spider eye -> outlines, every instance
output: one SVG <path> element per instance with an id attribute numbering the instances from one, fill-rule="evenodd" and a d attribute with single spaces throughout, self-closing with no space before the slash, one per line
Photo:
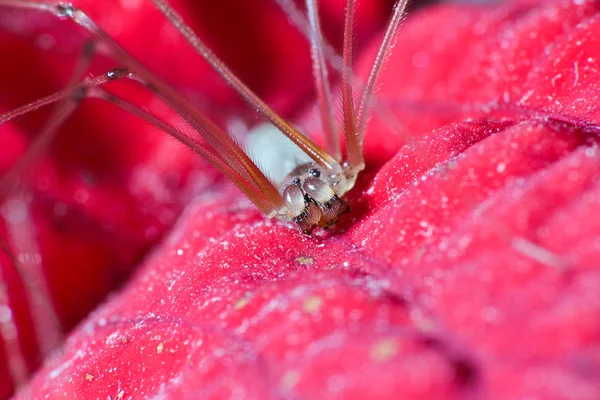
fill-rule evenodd
<path id="1" fill-rule="evenodd" d="M 309 174 L 313 177 L 315 178 L 319 178 L 321 173 L 319 169 L 313 168 L 309 170 Z"/>
<path id="2" fill-rule="evenodd" d="M 293 179 L 291 183 L 292 185 L 299 186 L 301 185 L 301 179 L 297 177 Z"/>

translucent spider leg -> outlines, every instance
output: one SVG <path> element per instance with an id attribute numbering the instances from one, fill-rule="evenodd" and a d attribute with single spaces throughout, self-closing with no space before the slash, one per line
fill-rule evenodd
<path id="1" fill-rule="evenodd" d="M 313 72 L 318 100 L 323 131 L 325 142 L 325 148 L 336 160 L 341 161 L 341 156 L 339 138 L 339 134 L 334 117 L 332 107 L 332 99 L 326 62 L 324 52 L 323 36 L 321 31 L 319 17 L 318 8 L 316 0 L 307 0 L 306 3 L 310 25 L 311 53 L 313 64 Z"/>
<path id="2" fill-rule="evenodd" d="M 388 53 L 393 46 L 393 41 L 396 36 L 396 32 L 404 16 L 408 0 L 398 0 L 394 7 L 394 12 L 388 24 L 382 41 L 379 48 L 368 78 L 367 82 L 361 97 L 357 112 L 358 128 L 357 132 L 358 138 L 358 143 L 362 145 L 368 117 L 368 109 L 375 90 L 375 85 L 383 66 L 385 60 Z"/>
<path id="3" fill-rule="evenodd" d="M 84 51 L 85 55 L 80 60 L 69 82 L 67 89 L 59 93 L 60 98 L 46 98 L 32 103 L 13 111 L 0 116 L 0 124 L 25 113 L 31 112 L 42 104 L 46 105 L 49 102 L 59 101 L 58 102 L 51 114 L 50 118 L 28 148 L 26 152 L 9 171 L 0 180 L 0 196 L 5 195 L 11 188 L 17 177 L 21 175 L 26 168 L 47 148 L 54 138 L 60 127 L 76 109 L 90 87 L 96 84 L 100 85 L 109 80 L 119 79 L 114 72 L 109 72 L 103 77 L 99 77 L 96 82 L 86 81 L 91 86 L 80 86 L 78 90 L 73 91 L 75 86 L 81 78 L 89 65 L 92 58 L 89 45 L 84 45 Z"/>
<path id="4" fill-rule="evenodd" d="M 133 57 L 123 49 L 91 20 L 85 13 L 69 4 L 61 3 L 38 2 L 11 0 L 0 0 L 0 4 L 18 8 L 31 9 L 50 13 L 57 17 L 70 19 L 85 29 L 101 41 L 113 58 L 127 67 L 132 74 L 128 77 L 139 81 L 156 94 L 175 111 L 211 145 L 219 148 L 218 152 L 226 161 L 230 162 L 230 166 L 243 176 L 249 176 L 253 179 L 247 185 L 256 185 L 268 200 L 268 207 L 263 204 L 262 198 L 250 197 L 252 201 L 256 203 L 266 215 L 272 216 L 280 210 L 283 205 L 283 198 L 274 186 L 251 160 L 228 135 L 218 128 L 192 105 L 187 99 L 177 93 L 177 91 L 150 72 Z M 237 170 L 241 166 L 243 171 Z"/>
<path id="5" fill-rule="evenodd" d="M 31 214 L 29 208 L 29 201 L 19 196 L 15 196 L 5 201 L 2 205 L 2 212 L 6 226 L 7 234 L 7 240 L 4 244 L 4 250 L 11 260 L 13 266 L 17 271 L 23 282 L 31 316 L 35 329 L 36 339 L 42 356 L 48 356 L 62 340 L 62 328 L 52 301 L 49 287 L 45 279 L 40 253 L 36 243 Z M 12 244 L 12 252 L 8 247 L 8 243 Z"/>
<path id="6" fill-rule="evenodd" d="M 28 370 L 26 360 L 20 349 L 19 334 L 18 327 L 14 319 L 11 309 L 8 286 L 5 284 L 6 279 L 3 275 L 2 271 L 8 269 L 9 267 L 2 266 L 0 261 L 0 341 L 6 355 L 7 365 L 8 372 L 15 387 L 20 387 L 26 383 L 28 376 Z M 9 260 L 15 260 L 6 242 L 0 236 L 0 249 L 7 255 Z"/>
<path id="7" fill-rule="evenodd" d="M 270 202 L 257 186 L 249 184 L 249 180 L 246 176 L 242 176 L 237 170 L 233 168 L 214 150 L 194 137 L 176 129 L 162 120 L 123 99 L 100 88 L 97 88 L 89 95 L 107 101 L 154 126 L 162 131 L 167 133 L 206 159 L 216 168 L 229 178 L 248 198 L 253 199 L 258 208 L 266 214 L 272 212 Z"/>
<path id="8" fill-rule="evenodd" d="M 312 40 L 312 31 L 308 19 L 304 14 L 297 6 L 293 0 L 274 0 L 287 16 L 293 25 L 310 41 Z M 342 68 L 342 58 L 328 42 L 321 36 L 324 55 L 331 67 L 333 67 L 336 71 L 341 72 Z"/>
<path id="9" fill-rule="evenodd" d="M 23 284 L 33 324 L 36 341 L 42 356 L 47 357 L 62 340 L 62 328 L 52 301 L 50 290 L 45 280 L 42 263 L 31 226 L 32 222 L 29 213 L 29 200 L 26 192 L 14 188 L 17 179 L 36 157 L 45 150 L 54 137 L 60 126 L 76 108 L 88 87 L 82 85 L 78 91 L 75 85 L 81 78 L 90 64 L 94 51 L 93 42 L 85 44 L 81 56 L 68 83 L 68 88 L 57 95 L 34 102 L 18 109 L 0 116 L 1 121 L 5 122 L 46 104 L 57 102 L 49 120 L 35 138 L 25 153 L 10 170 L 0 178 L 0 196 L 3 200 L 2 212 L 7 230 L 7 237 L 19 254 L 18 260 L 4 238 L 0 238 L 0 243 L 4 252 L 8 257 L 10 264 L 3 267 L 4 271 L 12 267 L 16 271 Z M 8 311 L 4 315 L 0 332 L 7 355 L 9 372 L 16 387 L 23 385 L 28 377 L 28 365 L 20 349 L 18 326 Z M 1 282 L 0 295 L 7 308 L 10 301 L 8 290 Z M 102 84 L 102 77 L 95 81 L 86 80 L 85 85 Z"/>
<path id="10" fill-rule="evenodd" d="M 356 171 L 360 171 L 364 169 L 364 161 L 362 149 L 362 145 L 357 134 L 353 92 L 350 79 L 352 68 L 352 55 L 354 4 L 353 0 L 346 0 L 343 43 L 343 63 L 341 85 L 342 95 L 343 111 L 344 129 L 346 142 L 347 160 L 350 166 Z"/>
<path id="11" fill-rule="evenodd" d="M 373 94 L 376 82 L 387 54 L 391 48 L 396 31 L 403 16 L 408 0 L 399 0 L 395 5 L 393 14 L 387 26 L 385 34 L 372 67 L 357 110 L 355 112 L 352 88 L 350 81 L 352 73 L 352 48 L 354 5 L 354 0 L 346 0 L 346 15 L 344 25 L 343 63 L 341 83 L 344 115 L 344 122 L 348 163 L 358 171 L 364 169 L 364 162 L 362 150 L 368 105 Z"/>
<path id="12" fill-rule="evenodd" d="M 228 177 L 232 177 L 234 182 L 259 208 L 266 215 L 272 217 L 283 207 L 283 199 L 275 187 L 233 139 L 208 118 L 199 113 L 192 117 L 187 110 L 181 107 L 178 103 L 174 102 L 151 84 L 146 83 L 142 80 L 134 78 L 144 85 L 158 96 L 175 111 L 203 137 L 216 152 L 211 151 L 212 155 L 206 159 L 216 167 L 224 172 Z M 206 147 L 198 147 L 200 142 L 194 142 L 192 149 L 205 150 L 200 154 L 206 156 Z M 231 169 L 223 170 L 224 165 L 215 160 L 223 160 Z M 175 137 L 184 143 L 181 138 Z M 233 176 L 231 172 L 237 172 Z"/>
<path id="13" fill-rule="evenodd" d="M 280 116 L 244 84 L 199 38 L 183 20 L 181 16 L 164 0 L 153 0 L 153 2 L 165 16 L 173 25 L 226 82 L 240 94 L 240 96 L 265 117 L 311 158 L 317 163 L 328 170 L 334 172 L 339 172 L 340 168 L 339 164 L 336 160 L 307 137 L 302 134 Z"/>

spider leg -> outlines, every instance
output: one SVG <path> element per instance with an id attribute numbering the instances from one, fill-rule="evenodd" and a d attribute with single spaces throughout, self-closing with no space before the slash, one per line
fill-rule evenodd
<path id="1" fill-rule="evenodd" d="M 362 144 L 357 133 L 357 129 L 352 85 L 350 81 L 351 77 L 353 49 L 352 46 L 353 38 L 354 0 L 346 0 L 343 42 L 343 61 L 341 85 L 344 127 L 348 164 L 356 171 L 361 171 L 364 167 L 364 159 L 362 149 Z"/>
<path id="2" fill-rule="evenodd" d="M 341 155 L 339 139 L 339 133 L 335 121 L 332 108 L 332 97 L 329 82 L 328 72 L 324 52 L 323 36 L 321 30 L 319 18 L 318 8 L 316 0 L 306 0 L 306 3 L 310 25 L 310 33 L 311 53 L 313 65 L 313 72 L 318 100 L 323 131 L 325 142 L 325 150 L 337 160 L 341 160 Z"/>
<path id="3" fill-rule="evenodd" d="M 365 87 L 363 91 L 357 111 L 357 119 L 358 123 L 357 136 L 357 141 L 361 146 L 364 139 L 364 135 L 366 127 L 368 110 L 372 101 L 373 96 L 375 89 L 375 85 L 383 66 L 385 60 L 393 45 L 399 25 L 405 15 L 405 9 L 409 0 L 398 0 L 394 7 L 394 12 L 388 24 L 383 38 L 374 61 Z"/>
<path id="4" fill-rule="evenodd" d="M 2 273 L 10 267 L 4 266 L 0 262 L 0 312 L 2 315 L 0 319 L 0 342 L 6 355 L 8 373 L 15 387 L 23 386 L 27 381 L 29 373 L 26 359 L 21 350 L 21 345 L 19 341 L 19 328 L 11 310 L 9 287 Z M 2 250 L 8 257 L 12 261 L 14 258 L 6 242 L 0 236 L 0 246 Z"/>
<path id="5" fill-rule="evenodd" d="M 28 200 L 17 194 L 3 202 L 1 209 L 6 229 L 6 239 L 0 239 L 0 246 L 19 276 L 24 286 L 25 300 L 29 306 L 30 315 L 34 328 L 34 333 L 40 353 L 46 358 L 61 342 L 63 337 L 62 327 L 52 301 L 50 288 L 45 278 L 39 250 L 36 241 Z M 25 359 L 23 355 L 18 353 L 19 346 L 10 350 L 10 357 L 16 364 L 10 366 L 14 381 L 17 386 L 23 383 L 23 371 L 27 379 L 27 364 L 25 363 L 25 371 L 22 370 L 22 363 Z M 13 340 L 18 343 L 19 337 L 16 323 L 10 324 L 4 327 L 12 330 L 7 337 L 4 329 L 0 329 L 2 340 L 6 342 Z M 6 296 L 8 302 L 8 290 L 4 287 L 0 291 L 4 291 L 0 296 Z M 7 267 L 3 267 L 2 271 L 8 271 Z M 5 285 L 0 281 L 0 287 Z"/>

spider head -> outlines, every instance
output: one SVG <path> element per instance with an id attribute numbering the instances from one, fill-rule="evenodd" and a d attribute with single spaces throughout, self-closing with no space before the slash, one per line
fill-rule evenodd
<path id="1" fill-rule="evenodd" d="M 343 168 L 339 172 L 335 173 L 323 169 L 310 162 L 298 166 L 287 176 L 280 187 L 284 198 L 286 214 L 297 224 L 304 233 L 310 234 L 316 226 L 329 227 L 337 223 L 341 215 L 349 211 L 348 205 L 341 197 L 354 183 L 356 176 L 349 176 Z"/>

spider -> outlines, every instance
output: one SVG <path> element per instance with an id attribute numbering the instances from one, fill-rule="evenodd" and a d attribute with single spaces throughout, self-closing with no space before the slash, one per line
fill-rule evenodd
<path id="1" fill-rule="evenodd" d="M 316 0 L 306 0 L 306 6 L 310 25 L 311 53 L 325 144 L 324 149 L 279 115 L 236 76 L 223 61 L 219 59 L 191 29 L 177 12 L 164 0 L 152 0 L 156 6 L 189 43 L 244 100 L 290 140 L 309 161 L 298 164 L 280 181 L 273 182 L 253 161 L 236 141 L 174 89 L 153 74 L 102 30 L 81 10 L 68 3 L 55 3 L 12 0 L 0 0 L 0 5 L 51 13 L 58 18 L 69 19 L 89 31 L 122 66 L 98 76 L 78 82 L 79 74 L 75 74 L 68 88 L 0 116 L 1 124 L 46 105 L 59 103 L 37 142 L 45 142 L 86 97 L 99 97 L 135 115 L 174 137 L 210 162 L 237 186 L 267 217 L 293 221 L 307 235 L 317 226 L 326 228 L 335 225 L 349 208 L 343 197 L 354 185 L 358 175 L 365 167 L 362 146 L 369 106 L 380 71 L 406 7 L 407 0 L 398 0 L 396 4 L 358 104 L 354 104 L 351 64 L 353 41 L 354 0 L 347 0 L 345 11 L 341 89 L 343 113 L 342 134 L 345 140 L 346 157 L 342 159 L 339 138 L 340 134 L 333 115 L 332 98 L 325 55 L 325 47 L 319 21 L 319 13 Z M 188 123 L 201 138 L 185 134 L 138 107 L 102 90 L 102 86 L 109 82 L 122 79 L 136 80 L 159 97 Z M 24 164 L 34 156 L 41 146 L 34 145 L 19 164 Z M 84 51 L 84 57 L 90 58 L 92 51 Z"/>

